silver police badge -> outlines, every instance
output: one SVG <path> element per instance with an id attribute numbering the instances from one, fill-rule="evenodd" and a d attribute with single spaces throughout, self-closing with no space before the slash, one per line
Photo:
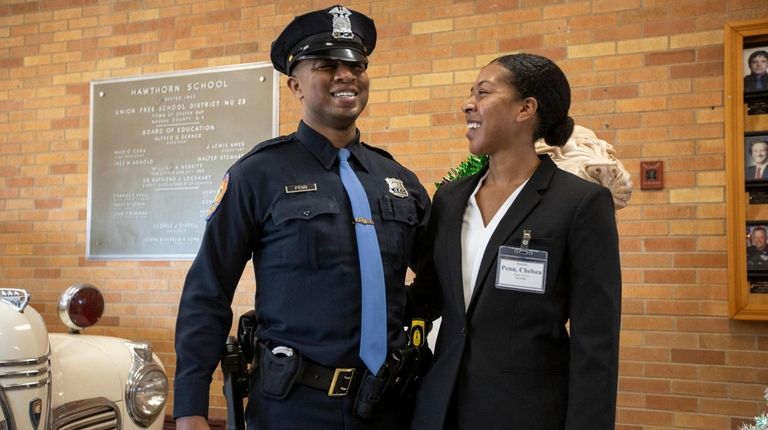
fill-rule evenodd
<path id="1" fill-rule="evenodd" d="M 385 178 L 389 188 L 389 192 L 394 195 L 401 198 L 408 198 L 408 192 L 402 180 L 394 178 Z"/>
<path id="2" fill-rule="evenodd" d="M 354 38 L 349 17 L 351 13 L 348 9 L 342 6 L 338 6 L 329 10 L 329 13 L 333 15 L 333 19 L 332 23 L 333 27 L 332 36 L 336 39 L 352 39 Z"/>

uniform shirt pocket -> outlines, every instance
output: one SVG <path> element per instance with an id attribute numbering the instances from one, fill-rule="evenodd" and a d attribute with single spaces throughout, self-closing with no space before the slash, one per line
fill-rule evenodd
<path id="1" fill-rule="evenodd" d="M 334 247 L 338 249 L 338 222 L 339 206 L 334 196 L 326 195 L 308 194 L 281 199 L 275 203 L 272 210 L 272 217 L 278 233 L 281 238 L 282 258 L 284 263 L 314 270 L 331 264 L 329 260 L 338 256 L 338 252 L 328 249 Z M 320 248 L 325 251 L 320 253 Z"/>
<path id="2" fill-rule="evenodd" d="M 416 201 L 411 198 L 395 198 L 387 195 L 381 197 L 379 201 L 383 226 L 383 231 L 379 231 L 379 234 L 384 236 L 385 241 L 380 240 L 382 247 L 382 253 L 384 257 L 397 264 L 403 264 L 410 255 L 414 236 L 415 228 L 419 221 L 417 206 Z"/>

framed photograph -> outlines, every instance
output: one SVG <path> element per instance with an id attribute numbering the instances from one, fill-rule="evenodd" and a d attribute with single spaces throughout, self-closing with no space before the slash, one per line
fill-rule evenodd
<path id="1" fill-rule="evenodd" d="M 768 273 L 768 221 L 751 221 L 746 223 L 746 263 L 748 272 L 752 272 L 756 271 Z"/>
<path id="2" fill-rule="evenodd" d="M 743 60 L 744 58 L 743 68 L 744 90 L 745 94 L 750 93 L 768 92 L 768 44 L 764 45 L 760 44 L 758 46 L 746 47 L 743 50 Z"/>
<path id="3" fill-rule="evenodd" d="M 764 56 L 763 52 L 768 53 L 768 18 L 757 19 L 726 23 L 724 30 L 724 71 L 726 202 L 728 271 L 729 315 L 732 319 L 768 321 L 768 250 L 763 243 L 768 227 L 768 172 L 763 173 L 763 165 L 768 166 L 768 145 L 762 142 L 768 140 L 768 87 L 762 77 L 768 70 L 768 56 Z"/>
<path id="4" fill-rule="evenodd" d="M 744 139 L 744 151 L 745 181 L 749 184 L 768 184 L 768 132 L 758 134 L 754 133 L 746 133 Z"/>

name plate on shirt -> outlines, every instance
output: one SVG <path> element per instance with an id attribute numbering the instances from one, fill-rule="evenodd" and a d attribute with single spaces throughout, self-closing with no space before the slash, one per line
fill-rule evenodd
<path id="1" fill-rule="evenodd" d="M 498 255 L 496 281 L 496 288 L 535 293 L 541 294 L 545 293 L 547 263 L 548 259 L 548 253 L 544 251 L 504 246 L 500 246 Z"/>

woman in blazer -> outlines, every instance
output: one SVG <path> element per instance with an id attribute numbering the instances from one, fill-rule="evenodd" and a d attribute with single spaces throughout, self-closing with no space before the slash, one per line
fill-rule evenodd
<path id="1" fill-rule="evenodd" d="M 433 261 L 442 291 L 421 290 L 418 282 L 413 286 L 418 296 L 431 299 L 442 314 L 433 367 L 425 377 L 417 397 L 412 430 L 472 429 L 537 430 L 605 430 L 614 428 L 617 379 L 621 292 L 620 266 L 614 208 L 610 191 L 557 168 L 547 155 L 537 156 L 533 143 L 541 137 L 547 144 L 562 146 L 573 131 L 573 120 L 568 116 L 570 89 L 564 73 L 550 60 L 535 55 L 521 54 L 499 57 L 481 70 L 462 109 L 466 117 L 470 153 L 490 155 L 488 164 L 480 173 L 442 185 L 434 196 L 430 227 L 434 246 Z"/>

